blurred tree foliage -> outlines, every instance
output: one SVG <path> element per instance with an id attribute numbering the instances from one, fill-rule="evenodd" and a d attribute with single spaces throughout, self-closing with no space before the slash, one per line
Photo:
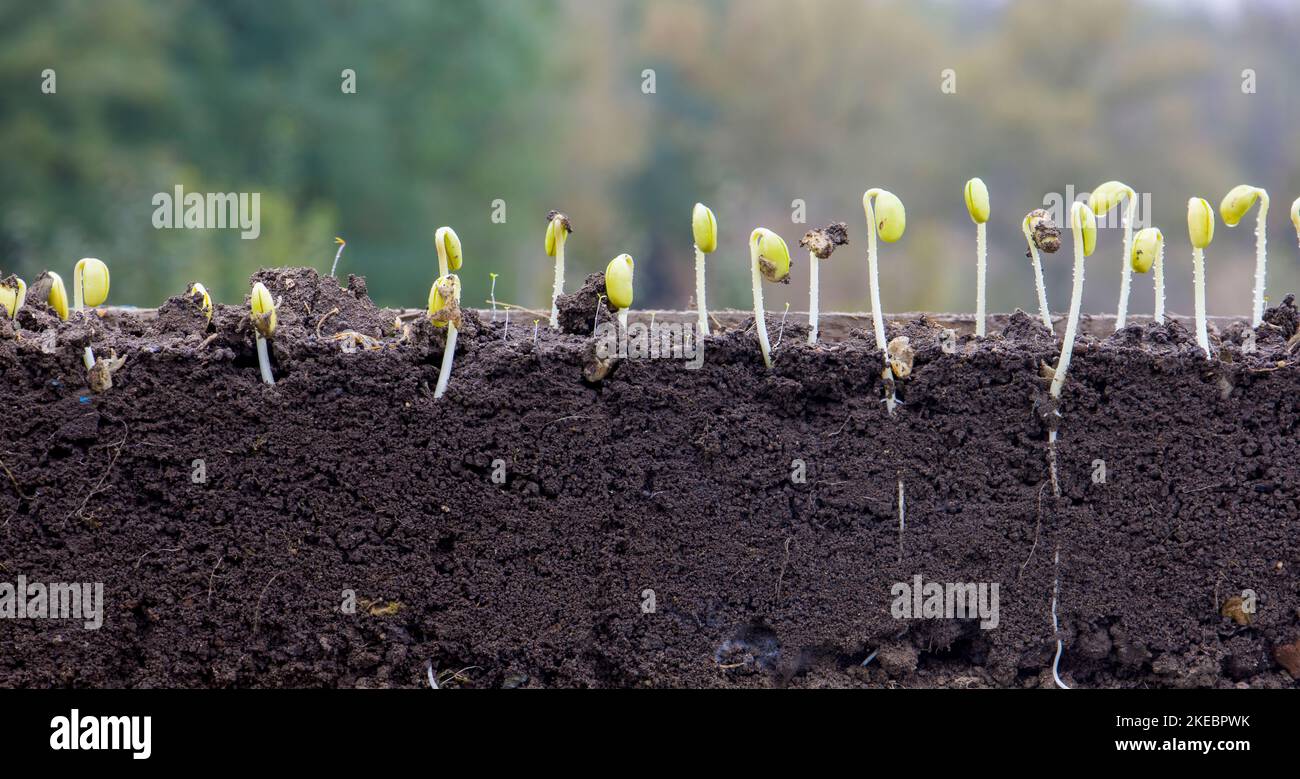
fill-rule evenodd
<path id="1" fill-rule="evenodd" d="M 1152 194 L 1152 221 L 1166 232 L 1171 309 L 1190 310 L 1190 267 L 1184 215 L 1187 196 L 1202 195 L 1216 203 L 1233 184 L 1251 182 L 1272 192 L 1270 286 L 1274 299 L 1300 282 L 1287 206 L 1300 191 L 1300 150 L 1296 143 L 1300 13 L 1288 3 L 1052 2 L 865 2 L 858 0 L 451 1 L 199 0 L 9 0 L 0 11 L 0 267 L 31 277 L 47 266 L 68 273 L 78 256 L 99 256 L 114 269 L 113 302 L 152 305 L 200 278 L 226 303 L 243 299 L 249 272 L 262 265 L 308 264 L 327 271 L 337 234 L 349 241 L 339 272 L 366 275 L 374 298 L 388 305 L 420 306 L 433 275 L 432 231 L 441 223 L 455 226 L 466 246 L 466 301 L 486 299 L 489 272 L 499 272 L 497 298 L 544 309 L 551 266 L 540 250 L 546 210 L 560 207 L 573 217 L 569 286 L 625 250 L 637 258 L 637 307 L 684 307 L 692 295 L 689 209 L 699 199 L 718 213 L 722 246 L 708 261 L 712 305 L 747 305 L 746 237 L 758 223 L 779 231 L 792 246 L 806 229 L 835 219 L 849 222 L 851 243 L 823 271 L 823 309 L 863 309 L 866 302 L 861 192 L 873 185 L 896 191 L 908 206 L 908 234 L 882 253 L 883 297 L 887 310 L 971 310 L 975 238 L 960 196 L 965 179 L 981 175 L 992 190 L 989 306 L 996 311 L 1034 304 L 1018 223 L 1047 193 L 1084 192 L 1113 177 Z M 192 192 L 261 192 L 263 233 L 253 242 L 219 230 L 154 230 L 152 196 L 179 185 Z M 1213 314 L 1248 310 L 1253 240 L 1250 226 L 1219 232 L 1208 254 Z M 1088 306 L 1112 311 L 1118 287 L 1120 234 L 1107 229 L 1089 266 Z M 806 308 L 807 263 L 799 252 L 792 285 L 768 293 L 772 310 Z M 1060 308 L 1068 295 L 1068 262 L 1048 264 L 1049 299 Z M 1138 277 L 1132 310 L 1150 311 L 1150 281 Z M 356 70 L 356 95 L 339 89 L 344 68 Z M 806 202 L 808 225 L 790 222 L 794 200 Z M 46 67 L 57 73 L 57 94 L 39 89 Z M 1241 90 L 1247 68 L 1256 71 L 1256 93 Z M 955 93 L 940 89 L 947 68 L 955 75 Z M 497 198 L 505 202 L 505 223 L 492 220 Z"/>

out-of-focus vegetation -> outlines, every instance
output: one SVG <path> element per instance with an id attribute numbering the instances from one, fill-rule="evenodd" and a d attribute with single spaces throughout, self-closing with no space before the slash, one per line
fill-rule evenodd
<path id="1" fill-rule="evenodd" d="M 868 307 L 861 195 L 869 186 L 887 187 L 908 205 L 908 234 L 881 258 L 885 309 L 973 310 L 975 272 L 962 184 L 977 175 L 990 187 L 989 309 L 1034 308 L 1033 284 L 1019 225 L 1047 193 L 1082 193 L 1113 177 L 1152 197 L 1152 220 L 1166 235 L 1169 308 L 1183 315 L 1191 310 L 1190 252 L 1184 218 L 1189 195 L 1216 202 L 1236 183 L 1256 183 L 1284 205 L 1300 192 L 1299 8 L 1283 2 L 866 2 L 855 0 L 452 1 L 198 0 L 11 0 L 0 5 L 0 268 L 32 278 L 44 267 L 67 272 L 81 256 L 98 256 L 114 269 L 113 302 L 152 305 L 202 279 L 220 302 L 242 300 L 250 272 L 259 266 L 308 264 L 327 272 L 340 234 L 349 241 L 339 272 L 366 275 L 372 296 L 385 305 L 417 307 L 436 272 L 433 230 L 451 224 L 465 243 L 464 300 L 480 306 L 496 271 L 498 299 L 546 309 L 551 267 L 543 251 L 546 212 L 558 207 L 574 219 L 567 257 L 569 289 L 622 251 L 637 257 L 637 307 L 687 308 L 693 290 L 690 208 L 702 200 L 718 215 L 719 249 L 708 261 L 711 308 L 747 306 L 747 236 L 756 224 L 775 228 L 792 246 L 807 228 L 848 221 L 851 242 L 822 267 L 822 310 Z M 189 192 L 261 192 L 261 236 L 242 241 L 236 230 L 156 230 L 152 197 L 179 185 Z M 1254 240 L 1249 230 L 1225 231 L 1208 252 L 1211 314 L 1249 312 Z M 1300 287 L 1300 253 L 1284 207 L 1270 212 L 1269 297 Z M 1089 263 L 1088 310 L 1114 311 L 1119 283 L 1121 234 L 1106 228 Z M 807 308 L 807 261 L 799 252 L 789 287 L 767 290 L 768 309 Z M 1069 286 L 1068 247 L 1046 260 L 1050 303 L 1063 312 Z M 1150 280 L 1135 277 L 1131 311 L 1152 311 Z M 795 199 L 805 200 L 807 225 L 790 222 Z M 356 94 L 340 90 L 344 68 L 356 71 Z M 41 93 L 44 70 L 55 70 L 57 93 Z M 1245 69 L 1255 72 L 1255 93 L 1242 92 Z M 952 69 L 956 92 L 944 92 L 944 69 Z"/>

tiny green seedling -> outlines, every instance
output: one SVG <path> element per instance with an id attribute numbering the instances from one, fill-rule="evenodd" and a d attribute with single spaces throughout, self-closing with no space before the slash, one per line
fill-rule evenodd
<path id="1" fill-rule="evenodd" d="M 108 268 L 103 262 L 95 258 L 83 258 L 74 266 L 73 287 L 74 310 L 79 311 L 88 306 L 92 308 L 105 302 L 109 293 L 110 281 Z M 90 346 L 86 346 L 83 353 L 83 360 L 87 369 L 93 368 L 95 361 L 94 353 Z"/>
<path id="2" fill-rule="evenodd" d="M 495 286 L 498 275 L 497 273 L 489 273 L 490 281 L 490 303 L 492 311 L 491 317 L 491 321 L 495 323 L 495 318 L 497 314 L 497 302 L 495 296 Z"/>
<path id="3" fill-rule="evenodd" d="M 278 321 L 277 306 L 266 286 L 261 282 L 256 282 L 252 288 L 250 296 L 250 318 L 255 331 L 256 346 L 262 380 L 268 385 L 275 385 L 271 369 L 268 346 L 268 340 L 274 336 Z"/>
<path id="4" fill-rule="evenodd" d="M 1137 197 L 1134 190 L 1120 181 L 1106 181 L 1090 194 L 1088 204 L 1095 216 L 1100 217 L 1119 205 L 1127 198 L 1127 206 L 1121 221 L 1124 229 L 1120 294 L 1116 320 L 1116 331 L 1122 328 L 1126 325 L 1127 307 L 1131 284 L 1131 263 L 1130 259 L 1133 224 Z"/>
<path id="5" fill-rule="evenodd" d="M 25 302 L 27 290 L 27 285 L 22 279 L 15 276 L 11 276 L 0 282 L 0 307 L 11 320 L 16 318 L 17 312 L 21 309 Z"/>
<path id="6" fill-rule="evenodd" d="M 332 277 L 336 277 L 337 266 L 346 245 L 346 242 L 343 238 L 335 236 L 334 241 L 338 246 L 338 248 L 331 268 L 330 275 Z"/>
<path id="7" fill-rule="evenodd" d="M 800 241 L 800 245 L 809 251 L 810 274 L 809 317 L 810 332 L 808 341 L 810 345 L 816 345 L 818 337 L 819 300 L 819 266 L 821 261 L 830 257 L 835 249 L 848 243 L 846 223 L 834 222 L 821 229 L 808 231 Z"/>
<path id="8" fill-rule="evenodd" d="M 610 306 L 617 310 L 620 329 L 623 333 L 627 333 L 627 322 L 628 312 L 633 301 L 633 282 L 634 262 L 632 257 L 627 254 L 620 254 L 608 263 L 605 273 L 605 284 Z"/>
<path id="9" fill-rule="evenodd" d="M 431 288 L 428 301 L 428 316 L 433 326 L 447 329 L 444 350 L 434 394 L 434 400 L 442 397 L 446 390 L 453 364 L 459 328 L 462 322 L 462 316 L 460 308 L 461 285 L 457 276 L 453 274 L 447 274 L 436 279 Z"/>
<path id="10" fill-rule="evenodd" d="M 885 336 L 884 320 L 880 301 L 877 250 L 877 235 L 883 240 L 891 243 L 900 239 L 904 233 L 906 221 L 905 210 L 901 200 L 891 192 L 874 187 L 863 194 L 863 203 L 868 229 L 868 250 L 869 280 L 874 332 L 877 348 L 881 350 L 884 366 L 882 374 L 887 390 L 885 401 L 888 413 L 892 416 L 897 401 Z"/>
<path id="11" fill-rule="evenodd" d="M 1133 239 L 1131 263 L 1134 272 L 1141 273 L 1153 271 L 1154 297 L 1154 321 L 1159 325 L 1165 324 L 1163 262 L 1164 243 L 1162 233 L 1158 228 L 1148 227 L 1137 232 Z"/>
<path id="12" fill-rule="evenodd" d="M 1041 262 L 1039 252 L 1054 253 L 1060 249 L 1060 230 L 1052 219 L 1050 213 L 1043 209 L 1036 209 L 1028 213 L 1022 223 L 1022 228 L 1028 247 L 1027 256 L 1031 259 L 1037 295 L 1040 318 L 1050 333 L 1053 329 L 1046 294 Z"/>
<path id="13" fill-rule="evenodd" d="M 565 269 L 564 250 L 568 235 L 573 232 L 569 218 L 564 214 L 553 209 L 547 216 L 548 224 L 545 237 L 545 249 L 548 256 L 555 258 L 555 271 L 550 322 L 550 327 L 558 329 L 558 297 L 563 294 Z"/>
<path id="14" fill-rule="evenodd" d="M 195 299 L 205 316 L 206 321 L 210 324 L 213 314 L 213 306 L 210 295 L 205 287 L 202 283 L 194 282 L 187 294 L 190 298 Z"/>
<path id="15" fill-rule="evenodd" d="M 696 265 L 695 270 L 697 311 L 698 315 L 697 326 L 700 336 L 709 335 L 709 329 L 705 291 L 705 255 L 714 252 L 717 247 L 717 225 L 716 218 L 711 210 L 702 203 L 696 203 L 693 210 L 692 221 Z"/>
<path id="16" fill-rule="evenodd" d="M 986 333 L 986 295 L 985 285 L 987 260 L 986 237 L 986 223 L 990 216 L 990 200 L 987 188 L 982 180 L 978 177 L 968 180 L 964 189 L 965 202 L 970 216 L 976 227 L 976 324 L 975 336 L 983 338 Z"/>
<path id="17" fill-rule="evenodd" d="M 1213 209 L 1205 199 L 1194 197 L 1189 199 L 1187 216 L 1189 236 L 1193 249 L 1193 276 L 1197 340 L 1207 359 L 1211 358 L 1206 317 L 1205 286 L 1205 269 L 1204 250 L 1211 243 L 1214 234 L 1215 222 Z"/>
<path id="18" fill-rule="evenodd" d="M 1266 257 L 1266 222 L 1269 205 L 1269 197 L 1267 191 L 1262 188 L 1244 184 L 1233 188 L 1221 201 L 1220 213 L 1226 226 L 1235 227 L 1255 203 L 1259 203 L 1255 233 L 1256 241 L 1256 258 L 1252 312 L 1252 328 L 1262 325 L 1265 307 Z"/>
<path id="19" fill-rule="evenodd" d="M 764 279 L 773 283 L 788 283 L 788 279 L 791 261 L 787 245 L 781 237 L 770 230 L 759 227 L 752 232 L 749 243 L 751 256 L 752 288 L 754 307 L 755 325 L 764 362 L 768 369 L 772 368 L 771 349 L 767 333 L 761 283 Z"/>

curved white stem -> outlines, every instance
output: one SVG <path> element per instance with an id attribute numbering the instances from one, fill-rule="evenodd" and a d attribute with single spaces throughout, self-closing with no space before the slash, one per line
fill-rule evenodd
<path id="1" fill-rule="evenodd" d="M 457 340 L 457 327 L 453 324 L 448 322 L 446 340 L 438 378 L 435 388 L 434 395 L 435 400 L 442 397 L 446 390 L 451 372 Z"/>
<path id="2" fill-rule="evenodd" d="M 1120 295 L 1116 321 L 1116 330 L 1122 329 L 1126 325 L 1127 308 L 1131 285 L 1132 270 L 1130 256 L 1132 237 L 1132 226 L 1135 214 L 1136 200 L 1136 193 L 1130 190 L 1126 193 L 1128 201 L 1123 220 L 1124 233 L 1121 284 Z"/>
<path id="3" fill-rule="evenodd" d="M 1045 291 L 1045 287 L 1039 251 L 1033 239 L 1029 226 L 1029 221 L 1027 218 L 1022 224 L 1022 229 L 1027 242 L 1032 261 L 1040 316 L 1044 324 L 1051 333 L 1053 328 Z"/>
<path id="4" fill-rule="evenodd" d="M 551 328 L 558 328 L 558 297 L 563 294 L 565 269 L 564 250 L 564 231 L 557 228 L 556 235 L 555 271 L 550 323 Z"/>
<path id="5" fill-rule="evenodd" d="M 818 338 L 819 296 L 819 258 L 813 253 L 809 251 L 810 283 L 809 322 L 810 326 L 809 345 L 816 345 Z"/>
<path id="6" fill-rule="evenodd" d="M 262 380 L 267 384 L 272 386 L 275 382 L 271 370 L 267 340 L 260 334 L 256 336 L 256 344 Z"/>
<path id="7" fill-rule="evenodd" d="M 1159 246 L 1153 269 L 1153 279 L 1155 292 L 1154 317 L 1156 324 L 1165 325 L 1165 298 L 1163 264 L 1164 246 L 1162 241 Z"/>
<path id="8" fill-rule="evenodd" d="M 756 235 L 750 239 L 752 282 L 752 287 L 754 306 L 755 326 L 765 366 L 770 369 L 772 365 L 769 342 L 766 328 L 762 290 L 762 279 L 759 267 L 759 257 L 757 239 Z"/>
<path id="9" fill-rule="evenodd" d="M 1083 237 L 1079 219 L 1072 214 L 1070 218 L 1072 223 L 1075 255 L 1073 273 L 1073 283 L 1070 310 L 1061 351 L 1049 391 L 1052 398 L 1059 398 L 1071 358 L 1080 314 L 1084 281 L 1084 263 Z"/>
<path id="10" fill-rule="evenodd" d="M 73 310 L 78 311 L 82 309 L 84 305 L 83 283 L 81 265 L 79 262 L 74 268 L 73 279 Z"/>
<path id="11" fill-rule="evenodd" d="M 876 222 L 872 200 L 879 190 L 869 190 L 863 202 L 868 228 L 868 249 L 869 283 L 872 307 L 874 334 L 877 346 L 882 352 L 887 367 L 888 364 L 887 346 L 880 300 L 877 255 L 877 241 Z"/>
<path id="12" fill-rule="evenodd" d="M 1195 305 L 1195 314 L 1198 344 L 1203 350 L 1207 359 L 1211 357 L 1208 339 L 1207 323 L 1206 318 L 1204 250 L 1193 247 L 1193 274 Z"/>
<path id="13" fill-rule="evenodd" d="M 1266 220 L 1269 203 L 1268 194 L 1260 189 L 1260 203 L 1257 215 L 1256 232 L 1256 260 L 1253 304 L 1252 327 L 1259 327 L 1262 323 L 1265 309 L 1266 253 Z"/>
<path id="14" fill-rule="evenodd" d="M 986 331 L 986 305 L 985 288 L 987 257 L 986 246 L 986 226 L 981 222 L 976 224 L 977 230 L 977 244 L 976 248 L 977 256 L 976 314 L 976 327 L 975 336 L 984 338 Z"/>
<path id="15" fill-rule="evenodd" d="M 709 335 L 709 328 L 705 292 L 705 255 L 696 245 L 695 252 L 696 266 L 695 270 L 696 296 L 698 316 L 697 329 L 701 337 Z"/>
<path id="16" fill-rule="evenodd" d="M 445 237 L 447 228 L 441 227 L 435 231 L 435 245 L 439 266 L 439 271 L 438 278 L 446 277 L 449 273 L 449 265 L 446 253 Z M 340 254 L 343 247 L 340 247 Z"/>

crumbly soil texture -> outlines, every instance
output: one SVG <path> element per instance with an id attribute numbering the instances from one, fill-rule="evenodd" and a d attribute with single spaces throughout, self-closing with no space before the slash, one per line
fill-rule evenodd
<path id="1" fill-rule="evenodd" d="M 670 355 L 617 357 L 589 382 L 593 323 L 607 322 L 594 279 L 560 303 L 567 330 L 533 329 L 531 313 L 466 311 L 447 395 L 433 399 L 446 333 L 417 314 L 375 308 L 360 277 L 342 282 L 299 268 L 258 272 L 281 306 L 271 353 L 276 385 L 261 383 L 247 305 L 218 305 L 210 322 L 192 299 L 178 295 L 156 311 L 82 311 L 64 323 L 32 298 L 14 321 L 0 322 L 0 583 L 103 583 L 102 626 L 88 630 L 80 619 L 0 617 L 0 687 L 407 687 L 501 687 L 1050 686 L 1058 637 L 1060 678 L 1073 687 L 1294 687 L 1300 670 L 1300 412 L 1296 309 L 1289 298 L 1253 333 L 1243 323 L 1216 329 L 1208 360 L 1183 322 L 1081 336 L 1059 408 L 1046 399 L 1058 341 L 1032 317 L 1016 312 L 978 342 L 935 317 L 889 322 L 888 338 L 906 334 L 916 356 L 891 417 L 884 402 L 883 357 L 868 328 L 811 347 L 803 321 L 769 316 L 775 366 L 764 370 L 752 320 L 721 328 L 703 342 L 703 364 Z M 996 625 L 945 609 L 900 610 L 900 585 L 928 584 L 997 586 Z M 100 358 L 124 358 L 106 390 L 92 391 L 81 355 L 88 344 Z M 1058 495 L 1048 470 L 1048 425 L 1057 426 Z"/>

